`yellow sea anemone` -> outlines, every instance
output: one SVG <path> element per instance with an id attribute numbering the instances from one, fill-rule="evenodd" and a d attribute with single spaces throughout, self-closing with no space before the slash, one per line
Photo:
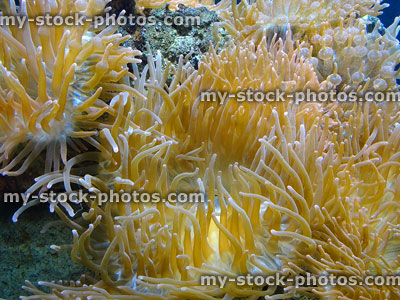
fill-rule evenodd
<path id="1" fill-rule="evenodd" d="M 126 86 L 118 84 L 128 76 L 127 63 L 135 63 L 140 61 L 132 57 L 140 52 L 121 47 L 121 43 L 130 37 L 115 34 L 116 27 L 108 27 L 97 33 L 90 30 L 90 22 L 85 22 L 85 26 L 38 26 L 33 22 L 26 22 L 21 29 L 14 26 L 0 28 L 0 107 L 0 131 L 2 175 L 21 175 L 46 147 L 47 149 L 45 173 L 61 169 L 60 159 L 64 165 L 68 159 L 66 149 L 70 147 L 78 152 L 87 149 L 82 140 L 95 147 L 99 143 L 94 139 L 100 126 L 98 120 L 105 112 L 105 102 L 112 98 L 116 91 L 124 90 Z M 57 1 L 55 6 L 50 8 L 47 2 L 23 1 L 18 14 L 14 1 L 2 9 L 3 15 L 17 15 L 31 17 L 42 16 L 48 13 L 65 16 L 79 12 L 83 15 L 89 17 L 96 15 L 104 9 L 106 1 L 73 2 L 69 0 Z M 15 150 L 20 145 L 24 145 L 23 150 L 17 154 Z"/>
<path id="2" fill-rule="evenodd" d="M 375 16 L 380 14 L 382 9 L 387 6 L 379 1 L 327 1 L 299 1 L 295 2 L 287 1 L 242 1 L 237 6 L 234 0 L 231 5 L 218 11 L 223 21 L 223 25 L 237 40 L 258 44 L 264 38 L 271 38 L 276 34 L 284 37 L 289 29 L 293 32 L 293 38 L 302 44 L 301 55 L 309 58 L 317 72 L 320 82 L 329 79 L 328 85 L 323 87 L 327 90 L 334 89 L 348 92 L 352 90 L 364 95 L 366 91 L 396 90 L 397 86 L 396 81 L 398 74 L 396 67 L 399 62 L 399 53 L 398 46 L 399 42 L 396 38 L 398 31 L 399 18 L 386 30 L 381 34 L 379 21 L 371 25 L 371 18 L 362 18 L 366 16 Z M 369 33 L 366 26 L 372 26 L 373 30 Z"/>
<path id="3" fill-rule="evenodd" d="M 107 299 L 123 296 L 137 299 L 220 299 L 227 297 L 282 299 L 301 294 L 310 296 L 384 299 L 399 294 L 398 289 L 359 286 L 353 287 L 287 287 L 282 294 L 274 295 L 278 286 L 270 285 L 267 290 L 252 286 L 239 286 L 233 283 L 211 289 L 200 284 L 200 275 L 234 276 L 251 273 L 264 276 L 279 273 L 287 276 L 309 272 L 316 276 L 331 272 L 361 277 L 371 274 L 388 273 L 398 268 L 396 244 L 399 238 L 388 229 L 396 228 L 390 223 L 399 217 L 383 207 L 396 206 L 395 188 L 397 175 L 394 160 L 399 147 L 396 106 L 368 104 L 351 107 L 313 103 L 294 104 L 289 101 L 264 105 L 237 104 L 233 98 L 221 105 L 200 103 L 200 92 L 209 89 L 236 91 L 240 89 L 261 87 L 266 83 L 272 88 L 284 86 L 287 90 L 311 87 L 317 90 L 321 86 L 310 62 L 301 56 L 288 35 L 285 41 L 262 42 L 258 47 L 234 45 L 218 54 L 211 49 L 196 71 L 182 60 L 167 91 L 161 88 L 166 82 L 166 73 L 161 73 L 161 56 L 155 60 L 149 56 L 149 65 L 135 83 L 136 90 L 147 98 L 144 102 L 126 94 L 115 97 L 108 110 L 115 115 L 115 123 L 105 131 L 102 144 L 113 153 L 113 161 L 105 160 L 102 164 L 103 171 L 96 177 L 88 176 L 78 181 L 86 188 L 99 191 L 160 191 L 162 195 L 188 187 L 208 194 L 208 203 L 179 205 L 131 203 L 107 203 L 102 205 L 96 200 L 90 203 L 90 211 L 82 216 L 90 225 L 86 228 L 72 221 L 67 221 L 74 229 L 73 259 L 99 274 L 101 281 L 97 286 L 67 287 L 49 284 L 56 291 L 77 296 L 101 294 Z M 227 151 L 237 145 L 239 151 Z M 374 189 L 371 185 L 375 181 L 379 183 Z M 259 115 L 253 122 L 250 116 Z M 260 118 L 266 125 L 257 124 Z M 147 69 L 150 74 L 146 84 Z M 361 205 L 366 209 L 359 211 Z"/>
<path id="4" fill-rule="evenodd" d="M 381 3 L 384 1 L 366 0 L 340 0 L 336 1 L 308 0 L 299 1 L 293 0 L 274 0 L 270 1 L 256 0 L 249 0 L 241 1 L 238 5 L 236 1 L 225 0 L 222 8 L 218 12 L 226 23 L 226 27 L 233 36 L 244 39 L 249 38 L 256 32 L 269 32 L 283 29 L 290 25 L 295 32 L 306 34 L 311 25 L 319 27 L 323 24 L 336 25 L 341 18 L 346 20 L 353 17 L 361 18 L 367 15 L 372 16 L 377 16 L 381 14 L 383 9 L 389 5 Z"/>
<path id="5" fill-rule="evenodd" d="M 34 294 L 24 299 L 65 299 L 88 298 L 111 299 L 232 299 L 236 297 L 250 299 L 284 299 L 300 295 L 330 299 L 398 299 L 400 287 L 366 285 L 361 280 L 366 276 L 396 273 L 399 269 L 399 196 L 399 105 L 395 103 L 295 103 L 288 96 L 268 103 L 239 103 L 238 92 L 251 89 L 267 92 L 279 89 L 284 92 L 332 89 L 339 91 L 354 88 L 360 93 L 368 88 L 385 91 L 397 88 L 395 66 L 398 62 L 398 47 L 393 37 L 395 26 L 382 35 L 376 29 L 367 35 L 366 28 L 349 7 L 350 1 L 323 2 L 315 0 L 311 6 L 319 9 L 315 15 L 304 5 L 310 2 L 278 1 L 234 2 L 223 1 L 220 15 L 231 10 L 231 29 L 237 39 L 218 54 L 212 46 L 196 70 L 181 57 L 177 66 L 167 65 L 163 72 L 161 54 L 147 56 L 148 64 L 141 73 L 133 65 L 132 88 L 128 82 L 108 85 L 107 101 L 98 102 L 99 110 L 108 116 L 101 122 L 88 122 L 100 132 L 95 157 L 99 165 L 99 174 L 75 174 L 70 170 L 80 162 L 93 157 L 93 153 L 84 153 L 65 162 L 64 171 L 44 174 L 36 184 L 63 182 L 67 191 L 71 190 L 71 181 L 98 195 L 89 202 L 81 220 L 71 220 L 59 206 L 53 205 L 59 215 L 73 230 L 72 258 L 94 272 L 94 278 L 68 284 L 38 283 L 51 289 L 50 296 L 28 283 L 25 289 Z M 224 286 L 204 286 L 199 279 L 204 275 L 235 277 L 246 274 L 267 276 L 279 273 L 286 276 L 303 275 L 308 272 L 315 276 L 336 275 L 354 276 L 361 281 L 353 286 L 289 285 L 279 290 L 277 283 L 266 286 L 241 285 L 230 281 Z M 316 28 L 308 27 L 309 35 L 291 34 L 291 28 L 267 36 L 247 34 L 243 24 L 255 25 L 259 15 L 271 13 L 273 7 L 277 14 L 288 13 L 300 28 L 303 21 L 320 22 L 324 16 L 338 17 L 333 22 Z M 100 202 L 101 193 L 111 192 L 158 192 L 164 197 L 172 192 L 199 192 L 207 196 L 207 203 L 128 203 Z M 365 47 L 368 52 L 351 51 L 361 61 L 363 80 L 357 80 L 350 59 L 337 41 L 331 41 L 336 55 L 325 55 L 329 46 L 326 40 L 335 24 L 339 33 L 347 29 L 348 48 Z M 359 14 L 379 14 L 380 1 L 357 1 Z M 206 103 L 201 95 L 208 91 L 229 92 L 227 100 L 221 103 Z M 370 69 L 371 51 L 382 52 L 375 69 Z M 336 5 L 341 5 L 337 16 L 331 14 Z M 167 81 L 170 68 L 174 74 L 171 82 Z M 273 23 L 281 20 L 279 16 L 270 16 Z M 322 38 L 314 41 L 318 33 Z"/>

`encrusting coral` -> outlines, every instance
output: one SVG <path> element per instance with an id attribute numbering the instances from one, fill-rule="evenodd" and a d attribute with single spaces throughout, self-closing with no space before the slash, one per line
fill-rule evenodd
<path id="1" fill-rule="evenodd" d="M 200 275 L 236 276 L 245 274 L 272 275 L 278 273 L 288 276 L 299 274 L 354 276 L 361 281 L 367 275 L 393 275 L 400 267 L 398 243 L 399 239 L 399 186 L 400 116 L 398 103 L 295 103 L 288 98 L 267 103 L 239 103 L 237 92 L 252 89 L 268 92 L 278 89 L 288 93 L 296 91 L 355 90 L 361 97 L 366 90 L 397 91 L 395 68 L 399 61 L 396 23 L 382 35 L 376 28 L 368 34 L 361 18 L 367 14 L 377 15 L 384 6 L 378 1 L 263 1 L 249 2 L 223 1 L 218 12 L 236 39 L 218 54 L 212 46 L 202 59 L 197 70 L 181 57 L 178 65 L 163 68 L 160 54 L 149 54 L 145 68 L 140 74 L 132 56 L 137 52 L 118 46 L 124 38 L 107 29 L 91 38 L 85 45 L 97 42 L 101 45 L 92 59 L 109 60 L 110 73 L 92 76 L 98 79 L 91 89 L 102 88 L 107 91 L 102 101 L 95 101 L 105 92 L 93 92 L 77 106 L 71 104 L 69 113 L 76 115 L 77 108 L 83 124 L 81 137 L 95 145 L 96 152 L 83 153 L 64 161 L 64 169 L 49 169 L 30 190 L 63 181 L 66 191 L 72 191 L 72 183 L 95 193 L 147 191 L 166 195 L 172 192 L 199 192 L 207 196 L 207 203 L 100 203 L 100 199 L 91 199 L 80 220 L 70 219 L 59 206 L 53 203 L 52 207 L 73 230 L 72 258 L 94 272 L 94 278 L 63 284 L 40 282 L 39 286 L 50 287 L 51 294 L 44 293 L 28 282 L 24 288 L 33 294 L 22 299 L 232 299 L 236 297 L 248 299 L 285 299 L 300 295 L 325 299 L 398 299 L 400 287 L 367 285 L 307 286 L 240 286 L 232 282 L 223 287 L 201 286 Z M 6 63 L 4 51 L 1 61 L 8 73 L 13 66 L 16 80 L 1 81 L 7 111 L 1 111 L 2 120 L 13 115 L 24 125 L 23 112 L 29 117 L 35 110 L 23 110 L 26 98 L 18 86 L 29 87 L 29 82 L 16 64 Z M 94 157 L 99 166 L 97 174 L 75 174 L 71 170 L 82 161 Z M 288 27 L 283 31 L 258 31 L 258 16 L 273 14 L 268 20 Z M 202 92 L 224 91 L 233 94 L 222 103 L 202 101 Z M 2 45 L 16 44 L 10 34 L 1 28 Z M 339 43 L 334 33 L 345 33 L 347 38 Z M 357 70 L 350 65 L 354 55 L 360 62 Z M 336 54 L 328 57 L 321 54 L 328 47 Z M 133 74 L 129 73 L 124 65 L 133 61 Z M 311 19 L 307 5 L 318 11 Z M 298 30 L 307 21 L 316 25 Z M 175 74 L 172 81 L 167 81 L 170 70 Z M 111 44 L 98 42 L 109 36 Z M 13 135 L 4 135 L 4 141 L 10 141 Z M 246 25 L 256 28 L 251 35 Z M 282 20 L 281 14 L 289 15 L 289 19 Z M 345 56 L 349 49 L 353 56 Z M 119 54 L 110 55 L 111 49 Z"/>
<path id="2" fill-rule="evenodd" d="M 148 9 L 159 8 L 164 6 L 168 4 L 169 8 L 172 9 L 177 9 L 179 5 L 183 5 L 193 7 L 198 7 L 205 6 L 210 8 L 215 6 L 215 4 L 213 0 L 171 0 L 173 1 L 161 0 L 156 1 L 148 0 L 140 0 L 136 1 L 136 7 L 138 11 L 142 11 L 142 10 L 147 8 Z"/>

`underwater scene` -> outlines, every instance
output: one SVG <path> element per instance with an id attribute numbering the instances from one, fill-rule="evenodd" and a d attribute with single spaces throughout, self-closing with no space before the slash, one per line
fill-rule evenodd
<path id="1" fill-rule="evenodd" d="M 347 299 L 400 300 L 400 41 L 400 1 L 375 0 L 0 0 L 0 227 L 0 299 L 51 300 L 274 300 Z"/>

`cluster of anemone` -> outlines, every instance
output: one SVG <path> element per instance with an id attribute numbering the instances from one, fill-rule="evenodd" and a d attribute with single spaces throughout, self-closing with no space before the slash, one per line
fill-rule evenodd
<path id="1" fill-rule="evenodd" d="M 1 103 L 0 128 L 0 159 L 2 166 L 0 171 L 3 175 L 14 176 L 23 174 L 42 152 L 46 151 L 43 173 L 47 174 L 61 171 L 71 157 L 67 152 L 79 153 L 91 148 L 100 148 L 97 137 L 103 125 L 98 121 L 107 112 L 106 103 L 112 98 L 116 91 L 130 89 L 128 85 L 122 83 L 129 74 L 127 64 L 139 62 L 134 56 L 141 52 L 119 46 L 129 38 L 115 33 L 117 27 L 108 27 L 98 32 L 93 32 L 90 27 L 92 23 L 86 22 L 85 26 L 38 26 L 34 22 L 24 24 L 21 29 L 16 26 L 0 27 L 0 74 L 0 99 Z M 64 0 L 57 2 L 55 7 L 51 7 L 47 1 L 41 2 L 23 1 L 18 9 L 13 1 L 3 4 L 2 10 L 4 15 L 32 16 L 49 14 L 68 15 L 77 11 L 88 18 L 95 16 L 104 10 L 106 1 L 90 1 L 83 3 Z"/>
<path id="2" fill-rule="evenodd" d="M 4 76 L 0 81 L 3 174 L 18 175 L 25 171 L 34 157 L 46 147 L 50 164 L 28 192 L 61 182 L 69 193 L 77 185 L 95 193 L 115 191 L 131 192 L 135 191 L 158 192 L 164 196 L 172 192 L 200 192 L 207 196 L 207 203 L 104 203 L 92 198 L 79 219 L 71 219 L 71 206 L 52 203 L 51 207 L 73 231 L 72 259 L 92 271 L 92 275 L 75 282 L 61 283 L 39 282 L 40 286 L 50 288 L 50 295 L 29 282 L 24 288 L 32 294 L 23 299 L 254 299 L 286 299 L 300 295 L 324 299 L 397 299 L 400 294 L 399 286 L 275 286 L 239 286 L 231 281 L 225 287 L 200 285 L 201 275 L 237 276 L 241 274 L 294 276 L 309 273 L 317 276 L 329 274 L 353 276 L 361 280 L 367 275 L 390 275 L 399 271 L 399 191 L 400 112 L 398 103 L 295 103 L 289 100 L 266 103 L 239 103 L 235 97 L 230 97 L 223 103 L 201 101 L 204 91 L 227 91 L 233 94 L 248 89 L 267 91 L 279 89 L 285 92 L 313 90 L 356 91 L 360 97 L 367 91 L 396 91 L 400 54 L 397 39 L 397 23 L 382 32 L 378 23 L 368 32 L 366 15 L 378 16 L 384 5 L 377 1 L 243 1 L 238 5 L 235 0 L 221 2 L 215 10 L 234 39 L 219 54 L 212 45 L 196 69 L 182 57 L 176 66 L 163 66 L 161 53 L 148 54 L 146 67 L 140 73 L 134 56 L 139 53 L 120 45 L 127 38 L 114 33 L 116 28 L 108 27 L 99 32 L 92 31 L 89 24 L 85 27 L 55 29 L 27 27 L 22 31 L 0 28 L 0 62 Z M 83 2 L 58 1 L 60 9 L 81 10 Z M 31 14 L 34 4 L 48 8 L 46 2 L 23 2 L 21 13 Z M 96 171 L 82 174 L 81 162 L 95 160 Z M 95 2 L 89 2 L 85 14 L 92 15 L 99 12 L 89 10 Z M 19 155 L 15 151 L 18 145 L 25 145 Z M 77 150 L 67 158 L 68 147 Z M 127 63 L 133 63 L 132 74 L 127 68 Z M 193 1 L 193 5 L 212 4 Z M 168 80 L 171 69 L 174 77 Z"/>

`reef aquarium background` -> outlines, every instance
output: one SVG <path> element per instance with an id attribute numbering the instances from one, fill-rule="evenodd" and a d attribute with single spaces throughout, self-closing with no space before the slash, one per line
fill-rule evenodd
<path id="1" fill-rule="evenodd" d="M 399 84 L 400 45 L 398 41 L 400 6 L 397 1 L 363 0 L 224 0 L 216 2 L 212 0 L 111 0 L 0 0 L 0 264 L 0 299 L 113 299 L 205 299 L 209 300 L 268 299 L 400 299 L 400 97 Z"/>

